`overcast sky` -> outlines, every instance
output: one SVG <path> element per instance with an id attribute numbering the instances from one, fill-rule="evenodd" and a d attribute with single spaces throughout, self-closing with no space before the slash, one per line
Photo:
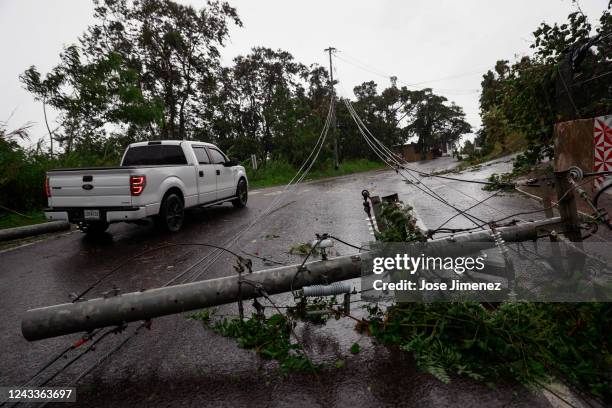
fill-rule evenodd
<path id="1" fill-rule="evenodd" d="M 398 76 L 398 85 L 412 84 L 433 89 L 464 108 L 469 122 L 477 129 L 480 124 L 478 113 L 478 100 L 481 75 L 499 59 L 514 59 L 530 53 L 531 34 L 541 22 L 564 22 L 567 14 L 576 9 L 570 0 L 515 0 L 511 1 L 433 0 L 390 1 L 324 0 L 293 1 L 281 0 L 230 0 L 242 19 L 244 27 L 231 29 L 231 37 L 223 53 L 224 63 L 229 64 L 235 56 L 247 53 L 253 45 L 288 50 L 300 63 L 329 65 L 323 49 L 332 46 L 338 49 L 334 76 L 339 80 L 338 93 L 345 97 L 351 95 L 354 86 L 368 80 L 376 80 L 380 91 L 389 85 L 388 75 Z M 43 74 L 58 62 L 58 55 L 65 45 L 72 44 L 92 21 L 93 3 L 87 0 L 0 0 L 0 37 L 3 58 L 0 63 L 0 122 L 10 118 L 9 127 L 16 127 L 27 122 L 33 122 L 32 140 L 46 136 L 41 107 L 21 86 L 17 76 L 31 65 L 36 65 Z M 594 25 L 607 5 L 607 0 L 581 0 L 579 5 Z M 185 1 L 197 7 L 206 3 L 200 0 Z"/>

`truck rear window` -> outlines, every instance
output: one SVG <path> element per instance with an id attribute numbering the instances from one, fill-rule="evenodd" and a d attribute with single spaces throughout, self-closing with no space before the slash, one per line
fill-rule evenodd
<path id="1" fill-rule="evenodd" d="M 184 165 L 188 163 L 182 149 L 179 145 L 166 145 L 158 144 L 156 145 L 151 145 L 131 147 L 128 150 L 124 158 L 122 165 L 124 166 L 147 165 Z"/>

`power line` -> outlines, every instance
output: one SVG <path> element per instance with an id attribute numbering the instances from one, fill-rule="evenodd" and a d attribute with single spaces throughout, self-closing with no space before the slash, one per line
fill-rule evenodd
<path id="1" fill-rule="evenodd" d="M 494 185 L 499 183 L 474 180 L 469 180 L 434 174 L 411 168 L 399 162 L 393 153 L 377 139 L 369 131 L 363 122 L 358 116 L 354 108 L 349 102 L 345 100 L 348 109 L 369 146 L 373 149 L 379 158 L 403 177 L 406 178 L 401 173 L 400 169 L 411 171 L 422 176 L 436 177 L 446 179 L 462 182 L 486 185 Z M 429 192 L 422 189 L 417 185 L 414 186 L 426 194 L 457 211 L 457 216 L 462 215 L 472 222 L 479 228 L 483 228 L 488 223 L 483 220 L 468 213 L 467 210 L 461 210 L 444 199 L 438 194 L 432 190 L 420 179 L 419 181 Z M 367 136 L 362 129 L 362 126 L 369 135 L 375 141 L 386 151 L 386 155 L 370 143 Z M 480 220 L 481 224 L 475 223 L 472 219 Z M 516 184 L 506 183 L 504 185 L 513 186 Z M 462 191 L 458 190 L 461 193 L 465 195 Z M 385 160 L 385 155 L 387 159 Z"/>
<path id="2" fill-rule="evenodd" d="M 479 201 L 473 205 L 464 210 L 463 211 L 463 212 L 468 211 L 472 209 L 490 199 L 498 195 L 500 191 L 497 191 L 492 194 Z M 456 214 L 449 218 L 445 221 L 438 227 L 434 230 L 439 230 L 455 218 L 461 214 Z"/>
<path id="3" fill-rule="evenodd" d="M 412 86 L 418 85 L 435 82 L 444 81 L 444 80 L 460 78 L 474 75 L 479 74 L 485 73 L 487 70 L 477 70 L 479 71 L 475 71 L 458 74 L 440 78 L 436 79 L 423 81 L 411 84 L 414 85 Z"/>
<path id="4" fill-rule="evenodd" d="M 75 385 L 84 377 L 100 365 L 110 357 L 110 356 L 118 351 L 133 338 L 138 334 L 143 327 L 147 327 L 147 323 L 143 323 L 137 327 L 134 332 L 125 338 L 116 346 L 108 352 L 100 359 L 98 360 L 88 368 L 79 374 L 75 379 L 71 381 L 70 385 Z M 49 402 L 45 402 L 40 408 L 47 406 Z M 79 356 L 79 357 L 85 354 L 89 349 Z"/>
<path id="5" fill-rule="evenodd" d="M 354 57 L 349 55 L 344 51 L 337 51 L 343 55 L 334 54 L 335 57 L 338 58 L 363 70 L 388 79 L 392 77 L 391 76 L 361 61 Z M 453 79 L 485 73 L 489 69 L 478 69 L 480 70 L 475 70 L 439 78 L 432 79 L 411 83 L 402 80 L 398 78 L 398 82 L 410 87 L 415 87 L 419 85 L 436 82 L 444 81 L 449 79 Z"/>
<path id="6" fill-rule="evenodd" d="M 612 74 L 612 70 L 611 70 L 601 74 L 588 79 L 584 80 L 580 82 L 575 83 L 571 85 L 572 87 L 579 86 L 586 83 L 593 81 L 608 75 Z"/>
<path id="7" fill-rule="evenodd" d="M 357 124 L 360 131 L 368 144 L 383 161 L 394 170 L 404 177 L 399 169 L 406 169 L 414 172 L 418 174 L 464 182 L 480 184 L 494 184 L 496 183 L 472 180 L 468 180 L 428 173 L 413 169 L 401 164 L 395 157 L 392 152 L 370 133 L 356 113 L 349 101 L 345 100 L 347 107 Z M 471 208 L 464 210 L 460 210 L 429 188 L 426 184 L 422 183 L 421 179 L 422 184 L 430 193 L 421 189 L 417 184 L 412 184 L 423 192 L 457 211 L 457 216 L 462 215 L 472 222 L 474 218 L 482 223 L 481 224 L 473 223 L 477 226 L 474 228 L 464 229 L 469 231 L 475 229 L 482 228 L 491 223 L 480 219 L 468 213 Z M 360 123 L 371 138 L 377 142 L 383 148 L 379 150 L 369 142 L 368 138 L 361 128 Z M 497 223 L 509 218 L 521 215 L 539 212 L 544 210 L 535 210 L 537 211 L 518 213 L 500 219 L 492 222 Z M 488 198 L 477 203 L 476 205 L 483 204 Z M 497 208 L 487 206 L 501 212 Z M 395 166 L 388 162 L 395 162 Z M 569 193 L 569 189 L 562 197 Z M 383 149 L 386 153 L 380 153 Z M 492 198 L 495 194 L 489 197 Z"/>
<path id="8" fill-rule="evenodd" d="M 472 228 L 454 229 L 448 229 L 449 231 L 454 233 L 461 232 L 465 232 L 472 231 L 490 224 L 499 225 L 499 223 L 508 219 L 516 217 L 522 215 L 528 215 L 547 211 L 552 209 L 558 205 L 568 194 L 578 187 L 584 185 L 590 181 L 586 180 L 581 183 L 573 186 L 566 191 L 558 198 L 556 202 L 547 207 L 540 209 L 520 212 L 509 215 L 502 218 L 490 221 L 484 224 L 478 225 Z M 449 232 L 447 231 L 439 231 L 433 230 L 432 233 L 441 232 Z"/>
<path id="9" fill-rule="evenodd" d="M 374 137 L 359 117 L 349 101 L 346 98 L 344 101 L 346 106 L 357 125 L 365 141 L 381 160 L 406 180 L 409 181 L 401 170 L 408 170 L 408 174 L 418 183 L 422 183 L 423 189 L 416 183 L 412 183 L 416 188 L 438 201 L 450 207 L 465 217 L 477 226 L 479 224 L 473 220 L 486 223 L 485 221 L 480 219 L 477 217 L 462 211 L 452 204 L 443 198 L 415 176 L 410 173 L 411 169 L 401 165 L 401 164 L 388 149 L 384 144 Z M 369 140 L 369 137 L 379 145 L 378 147 Z"/>
<path id="10" fill-rule="evenodd" d="M 76 377 L 72 382 L 73 385 L 75 385 L 84 377 L 105 361 L 113 354 L 125 345 L 129 341 L 138 334 L 143 327 L 147 327 L 145 323 L 140 324 L 133 333 L 122 340 L 124 341 L 121 342 L 100 359 L 91 366 Z"/>
<path id="11" fill-rule="evenodd" d="M 451 180 L 455 181 L 468 183 L 485 185 L 506 186 L 513 186 L 516 184 L 510 183 L 498 183 L 479 180 L 471 180 L 458 178 L 447 176 L 431 173 L 421 171 L 414 169 L 410 169 L 413 171 L 423 176 L 432 177 Z"/>
<path id="12" fill-rule="evenodd" d="M 43 387 L 60 374 L 90 351 L 95 350 L 95 346 L 109 335 L 112 333 L 116 333 L 123 328 L 114 328 L 109 330 L 108 330 L 99 337 L 83 352 L 74 357 L 70 360 L 63 366 L 57 371 L 40 384 L 37 386 Z"/>
<path id="13" fill-rule="evenodd" d="M 401 103 L 400 106 L 395 109 L 395 112 L 399 112 L 403 108 L 411 101 L 408 100 Z M 440 89 L 436 88 L 437 91 L 441 91 L 442 93 L 458 91 L 459 90 L 445 89 Z M 467 93 L 461 93 L 456 95 L 466 95 L 480 92 L 477 90 L 471 90 Z M 382 76 L 388 79 L 393 78 L 384 74 L 373 72 L 374 73 Z M 333 54 L 337 58 L 344 59 L 336 53 Z M 407 113 L 401 117 L 400 121 L 405 117 Z M 463 115 L 465 116 L 468 114 L 463 111 Z M 352 63 L 346 60 L 345 61 L 352 65 Z M 343 88 L 346 94 L 349 95 L 344 88 Z M 409 87 L 414 85 L 407 84 Z M 406 84 L 404 81 L 399 81 L 405 84 Z M 392 77 L 396 79 L 398 77 Z M 470 113 L 472 115 L 476 113 Z"/>
<path id="14" fill-rule="evenodd" d="M 568 98 L 572 105 L 577 116 L 579 117 L 580 113 L 575 103 L 571 93 L 569 90 L 562 73 L 560 71 L 558 65 L 557 67 L 557 74 L 561 80 L 562 83 L 568 95 Z"/>
<path id="15" fill-rule="evenodd" d="M 346 58 L 340 55 L 336 54 L 335 53 L 335 57 L 340 59 L 349 64 L 361 69 L 365 71 L 384 78 L 389 79 L 390 79 L 391 76 L 385 73 L 383 73 L 379 71 L 368 68 L 360 63 L 352 62 Z"/>
<path id="16" fill-rule="evenodd" d="M 366 249 L 366 248 L 349 243 L 337 237 L 332 235 L 327 235 L 331 238 L 338 241 L 343 244 L 355 249 L 362 250 Z"/>
<path id="17" fill-rule="evenodd" d="M 468 89 L 460 88 L 445 88 L 435 87 L 435 91 L 442 93 L 459 96 L 464 95 L 468 95 L 481 92 L 479 89 L 467 88 Z M 390 76 L 386 74 L 379 73 L 363 67 L 352 62 L 336 54 L 334 56 L 348 64 L 383 78 L 389 79 L 396 76 Z M 398 79 L 397 81 L 404 85 L 408 87 L 415 88 L 421 88 L 416 84 L 411 84 L 404 81 Z M 436 82 L 439 80 L 432 80 L 432 82 Z M 425 81 L 426 83 L 431 81 Z"/>

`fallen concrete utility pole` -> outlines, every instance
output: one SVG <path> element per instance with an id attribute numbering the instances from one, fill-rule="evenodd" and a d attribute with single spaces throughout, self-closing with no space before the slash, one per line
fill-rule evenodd
<path id="1" fill-rule="evenodd" d="M 70 229 L 70 224 L 65 221 L 52 221 L 38 224 L 20 227 L 11 228 L 0 230 L 0 241 L 4 241 L 17 239 L 54 232 L 68 230 Z"/>
<path id="2" fill-rule="evenodd" d="M 268 294 L 276 294 L 298 289 L 309 285 L 329 283 L 362 277 L 362 254 L 306 263 L 301 273 L 297 273 L 300 265 L 286 266 L 242 275 L 242 284 L 238 275 L 114 296 L 29 310 L 22 319 L 22 333 L 27 340 L 32 341 L 132 322 L 235 302 L 238 298 L 247 299 L 262 296 L 257 287 L 262 288 Z M 495 244 L 490 231 L 480 231 L 430 241 L 426 243 L 428 253 L 449 256 L 475 250 L 473 244 L 467 249 L 462 244 L 482 243 L 482 249 L 492 248 Z M 561 219 L 557 217 L 498 229 L 505 241 L 512 242 L 535 240 L 545 232 L 549 232 L 562 226 Z"/>

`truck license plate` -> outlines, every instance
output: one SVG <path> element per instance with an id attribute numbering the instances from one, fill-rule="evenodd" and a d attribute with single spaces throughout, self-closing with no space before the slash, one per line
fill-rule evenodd
<path id="1" fill-rule="evenodd" d="M 96 219 L 96 220 L 100 218 L 100 214 L 98 209 L 94 209 L 96 210 L 84 210 L 84 218 L 87 219 Z"/>

